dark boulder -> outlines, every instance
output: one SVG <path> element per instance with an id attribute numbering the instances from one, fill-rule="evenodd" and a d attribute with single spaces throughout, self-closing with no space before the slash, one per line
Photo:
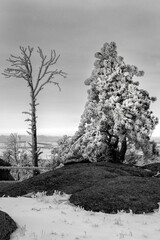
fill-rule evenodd
<path id="1" fill-rule="evenodd" d="M 0 240 L 8 240 L 10 239 L 10 235 L 17 229 L 17 226 L 13 219 L 6 213 L 2 211 L 0 211 Z"/>
<path id="2" fill-rule="evenodd" d="M 10 170 L 8 169 L 0 169 L 0 181 L 14 181 L 14 179 L 12 175 L 10 174 Z M 0 160 L 0 166 L 4 167 L 5 166 L 9 167 L 12 165 L 8 163 L 1 159 Z"/>

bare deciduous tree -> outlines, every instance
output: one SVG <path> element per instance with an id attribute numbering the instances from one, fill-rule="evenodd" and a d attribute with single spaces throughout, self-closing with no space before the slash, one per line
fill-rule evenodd
<path id="1" fill-rule="evenodd" d="M 38 47 L 37 51 L 39 55 L 40 59 L 40 65 L 36 79 L 34 79 L 33 74 L 33 65 L 31 59 L 32 53 L 34 49 L 29 46 L 27 48 L 23 47 L 20 47 L 20 51 L 21 55 L 17 56 L 13 55 L 10 55 L 9 59 L 7 59 L 11 65 L 12 66 L 6 69 L 5 68 L 3 75 L 8 78 L 14 77 L 17 78 L 23 78 L 27 83 L 27 87 L 29 88 L 30 92 L 31 101 L 30 103 L 31 109 L 28 111 L 23 113 L 28 115 L 29 117 L 25 120 L 29 122 L 30 122 L 30 126 L 29 131 L 27 131 L 32 137 L 32 142 L 31 144 L 33 163 L 36 168 L 38 165 L 38 160 L 39 156 L 41 153 L 37 146 L 37 125 L 36 127 L 37 121 L 36 108 L 39 103 L 37 103 L 37 98 L 39 94 L 44 88 L 47 84 L 51 83 L 55 85 L 60 89 L 59 83 L 55 81 L 54 82 L 54 77 L 58 75 L 63 77 L 65 78 L 66 77 L 66 73 L 61 70 L 55 69 L 51 69 L 57 62 L 60 56 L 59 54 L 58 57 L 55 50 L 51 50 L 51 53 L 49 58 L 45 55 L 40 47 Z M 38 173 L 35 169 L 34 174 L 35 175 L 39 174 Z"/>

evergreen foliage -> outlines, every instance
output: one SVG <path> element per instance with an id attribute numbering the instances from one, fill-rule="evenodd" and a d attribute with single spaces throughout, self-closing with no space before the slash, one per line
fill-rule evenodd
<path id="1" fill-rule="evenodd" d="M 139 71 L 137 67 L 133 65 L 126 64 L 121 56 L 118 56 L 116 44 L 112 41 L 110 44 L 106 43 L 102 46 L 101 51 L 95 54 L 96 59 L 94 63 L 94 68 L 90 77 L 85 80 L 85 85 L 89 86 L 88 93 L 88 99 L 83 114 L 82 114 L 78 130 L 72 138 L 65 136 L 59 143 L 60 148 L 59 153 L 64 161 L 69 158 L 80 156 L 92 162 L 96 161 L 103 160 L 108 156 L 111 156 L 109 161 L 120 162 L 124 162 L 127 147 L 130 143 L 134 143 L 137 148 L 141 148 L 145 156 L 149 156 L 150 154 L 149 139 L 158 121 L 150 109 L 150 104 L 156 100 L 156 98 L 150 96 L 148 92 L 138 87 L 139 82 L 133 80 L 133 77 L 139 77 L 144 75 L 144 71 Z"/>

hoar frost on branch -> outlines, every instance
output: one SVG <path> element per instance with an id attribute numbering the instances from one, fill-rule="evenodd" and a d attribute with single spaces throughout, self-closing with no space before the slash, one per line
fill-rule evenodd
<path id="1" fill-rule="evenodd" d="M 115 43 L 111 42 L 110 44 L 105 43 L 100 52 L 95 53 L 96 60 L 94 64 L 94 68 L 92 72 L 91 77 L 85 80 L 85 85 L 89 86 L 88 93 L 88 99 L 85 108 L 84 113 L 82 114 L 78 130 L 72 138 L 66 137 L 60 140 L 60 147 L 59 154 L 64 161 L 67 159 L 78 156 L 91 161 L 105 160 L 107 156 L 110 156 L 110 160 L 116 162 L 123 162 L 125 158 L 125 154 L 129 143 L 134 143 L 136 147 L 141 147 L 145 155 L 148 155 L 149 143 L 150 137 L 158 121 L 150 109 L 150 104 L 157 99 L 153 97 L 150 97 L 148 92 L 139 88 L 139 82 L 133 81 L 133 77 L 139 77 L 144 75 L 144 71 L 139 71 L 137 67 L 125 63 L 122 57 L 117 55 L 117 48 Z"/>

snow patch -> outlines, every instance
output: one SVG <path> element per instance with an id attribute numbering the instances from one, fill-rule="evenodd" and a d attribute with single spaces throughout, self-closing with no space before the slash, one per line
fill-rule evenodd
<path id="1" fill-rule="evenodd" d="M 141 240 L 145 239 L 160 240 L 160 208 L 152 214 L 144 214 L 136 215 L 131 212 L 127 213 L 121 211 L 116 214 L 107 214 L 99 212 L 97 213 L 90 211 L 86 211 L 82 208 L 73 206 L 69 202 L 70 195 L 64 194 L 56 191 L 52 196 L 46 196 L 46 192 L 34 194 L 32 197 L 4 198 L 5 197 L 0 198 L 0 209 L 6 212 L 14 219 L 18 226 L 18 228 L 11 236 L 11 240 L 63 240 L 61 239 L 70 240 L 84 240 L 82 239 L 91 240 L 115 240 L 119 239 L 130 240 Z"/>

